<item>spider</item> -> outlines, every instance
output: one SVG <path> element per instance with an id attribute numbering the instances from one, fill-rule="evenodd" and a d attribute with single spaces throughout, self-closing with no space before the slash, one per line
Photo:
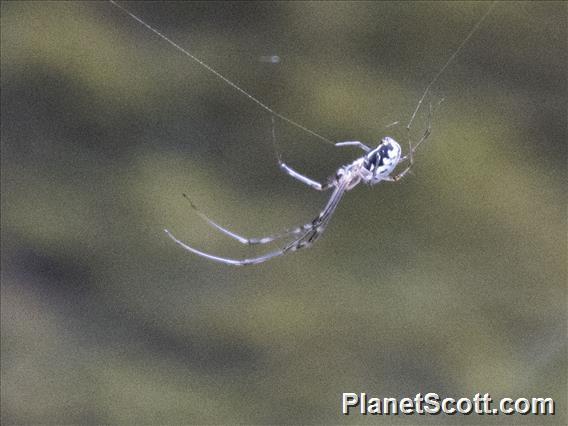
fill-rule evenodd
<path id="1" fill-rule="evenodd" d="M 216 223 L 198 209 L 189 197 L 184 194 L 194 211 L 212 227 L 243 244 L 250 245 L 266 244 L 286 238 L 290 240 L 280 249 L 255 257 L 239 259 L 218 256 L 204 252 L 188 245 L 177 238 L 166 228 L 166 233 L 173 241 L 186 250 L 208 259 L 230 265 L 241 266 L 261 263 L 290 252 L 310 247 L 323 233 L 345 192 L 350 190 L 362 182 L 369 185 L 374 185 L 382 181 L 397 182 L 408 174 L 414 163 L 414 154 L 417 148 L 430 137 L 431 129 L 432 105 L 429 105 L 428 123 L 425 132 L 414 146 L 409 138 L 409 152 L 403 156 L 400 144 L 391 137 L 384 137 L 379 145 L 373 149 L 359 141 L 348 141 L 335 143 L 302 125 L 275 111 L 191 53 L 120 4 L 110 0 L 110 3 L 120 9 L 132 18 L 232 88 L 240 93 L 258 106 L 271 114 L 272 122 L 272 140 L 276 144 L 274 117 L 278 118 L 327 143 L 333 144 L 337 147 L 351 146 L 361 148 L 366 153 L 351 163 L 339 168 L 335 174 L 322 184 L 300 173 L 283 162 L 277 149 L 276 154 L 280 169 L 293 178 L 318 191 L 332 191 L 329 200 L 321 211 L 312 221 L 301 226 L 289 229 L 277 234 L 256 238 L 243 237 Z M 490 6 L 459 45 L 426 88 L 416 107 L 406 128 L 408 133 L 416 116 L 431 88 L 475 33 L 496 4 L 492 2 Z M 403 163 L 408 163 L 401 172 L 393 175 L 396 168 Z"/>
<path id="2" fill-rule="evenodd" d="M 414 163 L 414 154 L 416 150 L 431 134 L 431 121 L 432 109 L 430 104 L 428 122 L 428 126 L 419 141 L 413 146 L 409 140 L 409 152 L 403 156 L 400 144 L 391 137 L 385 137 L 377 147 L 373 149 L 359 141 L 347 141 L 335 143 L 336 147 L 354 146 L 363 150 L 365 154 L 351 163 L 341 167 L 324 183 L 318 182 L 300 173 L 282 161 L 280 154 L 276 149 L 277 162 L 281 170 L 288 175 L 313 189 L 322 192 L 332 190 L 328 201 L 320 212 L 311 222 L 268 236 L 253 238 L 243 237 L 216 223 L 203 213 L 197 207 L 187 195 L 183 194 L 195 212 L 212 227 L 243 244 L 251 246 L 265 244 L 289 237 L 292 239 L 280 249 L 256 257 L 237 259 L 219 256 L 204 252 L 186 244 L 174 236 L 169 230 L 165 230 L 166 234 L 176 243 L 186 250 L 208 259 L 222 263 L 237 266 L 259 264 L 287 253 L 310 247 L 323 233 L 345 192 L 352 189 L 362 182 L 371 186 L 383 181 L 392 182 L 397 182 L 407 175 Z M 396 168 L 404 162 L 408 163 L 406 167 L 396 175 L 392 175 Z M 275 129 L 274 118 L 272 118 L 272 138 L 275 145 Z"/>

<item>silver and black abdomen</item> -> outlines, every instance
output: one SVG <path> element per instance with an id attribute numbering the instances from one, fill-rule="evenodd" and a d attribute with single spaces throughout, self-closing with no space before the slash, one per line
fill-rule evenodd
<path id="1" fill-rule="evenodd" d="M 379 146 L 366 155 L 364 161 L 364 167 L 373 173 L 374 177 L 373 181 L 379 181 L 391 174 L 400 160 L 401 156 L 401 147 L 395 140 L 389 137 L 385 137 Z"/>

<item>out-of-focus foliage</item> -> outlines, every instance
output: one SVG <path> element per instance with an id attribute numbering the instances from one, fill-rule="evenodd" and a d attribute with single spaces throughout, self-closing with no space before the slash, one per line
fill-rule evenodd
<path id="1" fill-rule="evenodd" d="M 566 423 L 566 194 L 567 16 L 565 3 L 500 3 L 436 85 L 425 105 L 445 99 L 433 116 L 433 136 L 419 152 L 414 173 L 401 183 L 358 188 L 346 196 L 322 240 L 312 249 L 249 268 L 234 269 L 185 253 L 163 235 L 165 226 L 200 249 L 238 257 L 255 253 L 212 231 L 191 212 L 181 194 L 186 191 L 216 220 L 247 236 L 268 233 L 311 219 L 326 199 L 279 173 L 272 148 L 270 116 L 107 2 L 1 2 L 1 164 L 2 298 L 1 423 L 350 423 Z M 126 4 L 140 16 L 278 111 L 333 140 L 359 139 L 374 145 L 385 134 L 406 141 L 405 126 L 424 89 L 489 5 L 485 3 L 167 3 Z M 488 392 L 494 397 L 555 397 L 558 410 L 556 417 L 440 417 L 377 418 L 340 415 L 341 392 L 364 392 L 376 396 L 412 396 L 421 391 L 456 397 Z M 361 152 L 334 148 L 279 121 L 276 139 L 288 163 L 320 180 Z M 412 127 L 412 138 L 418 138 L 427 124 L 426 107 Z M 268 55 L 279 55 L 278 65 L 259 60 Z"/>

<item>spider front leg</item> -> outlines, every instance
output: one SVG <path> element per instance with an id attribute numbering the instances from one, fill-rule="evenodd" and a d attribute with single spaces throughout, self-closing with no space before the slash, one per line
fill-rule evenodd
<path id="1" fill-rule="evenodd" d="M 410 127 L 406 127 L 409 134 L 408 140 L 409 148 L 409 153 L 400 159 L 399 164 L 404 161 L 408 161 L 408 165 L 403 171 L 396 175 L 385 179 L 385 180 L 393 182 L 397 182 L 406 176 L 414 165 L 414 154 L 418 147 L 429 138 L 430 134 L 431 136 L 432 116 L 433 112 L 431 103 L 429 103 L 428 122 L 427 128 L 425 130 L 419 141 L 413 146 L 410 136 Z M 442 99 L 440 103 L 444 100 Z"/>

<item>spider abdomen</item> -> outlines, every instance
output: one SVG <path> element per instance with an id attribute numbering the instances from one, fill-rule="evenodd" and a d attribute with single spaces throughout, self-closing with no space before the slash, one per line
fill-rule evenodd
<path id="1" fill-rule="evenodd" d="M 391 174 L 399 162 L 401 157 L 401 147 L 395 140 L 389 137 L 385 137 L 377 148 L 368 153 L 364 158 L 364 166 L 368 171 L 372 172 L 375 181 L 381 180 Z"/>

